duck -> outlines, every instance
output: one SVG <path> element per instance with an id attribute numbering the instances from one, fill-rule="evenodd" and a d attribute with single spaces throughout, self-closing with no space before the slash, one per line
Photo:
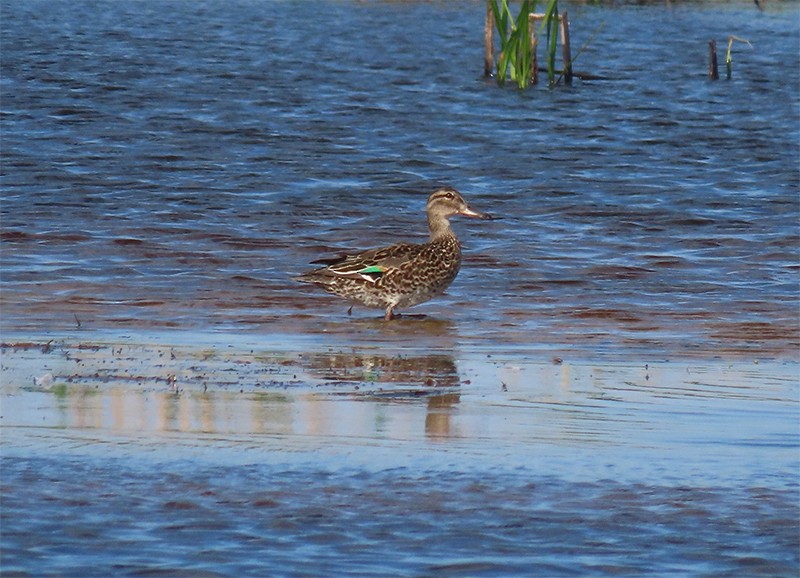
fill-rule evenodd
<path id="1" fill-rule="evenodd" d="M 459 216 L 488 220 L 496 218 L 472 208 L 456 188 L 445 186 L 436 189 L 429 195 L 426 206 L 427 219 L 430 237 L 426 243 L 399 243 L 312 262 L 323 266 L 303 273 L 294 278 L 299 282 L 312 284 L 330 293 L 344 298 L 353 304 L 383 309 L 386 322 L 399 316 L 394 310 L 408 308 L 428 301 L 443 294 L 459 274 L 462 258 L 461 244 L 450 225 L 450 217 Z"/>

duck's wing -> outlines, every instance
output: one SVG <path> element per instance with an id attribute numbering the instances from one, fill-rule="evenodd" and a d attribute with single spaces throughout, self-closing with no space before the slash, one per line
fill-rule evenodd
<path id="1" fill-rule="evenodd" d="M 397 268 L 414 258 L 420 252 L 422 245 L 399 243 L 391 246 L 369 250 L 353 255 L 346 255 L 331 259 L 325 259 L 314 262 L 328 266 L 324 270 L 325 274 L 343 277 L 361 279 L 374 283 L 382 276 L 392 269 Z"/>

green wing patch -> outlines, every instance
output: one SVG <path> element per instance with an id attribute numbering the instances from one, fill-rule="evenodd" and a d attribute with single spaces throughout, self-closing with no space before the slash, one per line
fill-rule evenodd
<path id="1" fill-rule="evenodd" d="M 359 274 L 366 275 L 377 274 L 381 274 L 385 273 L 386 269 L 387 268 L 375 265 L 374 265 L 362 269 L 358 271 Z"/>

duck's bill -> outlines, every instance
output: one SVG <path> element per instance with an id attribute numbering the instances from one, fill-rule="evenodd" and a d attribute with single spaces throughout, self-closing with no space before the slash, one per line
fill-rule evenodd
<path id="1" fill-rule="evenodd" d="M 469 207 L 465 208 L 467 209 L 462 210 L 459 214 L 464 216 L 482 219 L 489 220 L 498 218 L 489 214 L 476 211 Z"/>

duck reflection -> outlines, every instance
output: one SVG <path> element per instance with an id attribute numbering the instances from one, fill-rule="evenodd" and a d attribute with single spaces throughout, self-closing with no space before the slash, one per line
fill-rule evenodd
<path id="1" fill-rule="evenodd" d="M 460 394 L 456 393 L 439 394 L 432 396 L 428 399 L 427 412 L 425 422 L 425 432 L 426 436 L 433 439 L 440 438 L 448 438 L 454 435 L 452 420 L 456 407 L 460 401 Z"/>
<path id="2" fill-rule="evenodd" d="M 454 387 L 460 385 L 460 380 L 454 360 L 450 355 L 436 354 L 418 356 L 397 355 L 393 356 L 367 353 L 332 353 L 312 355 L 307 361 L 306 369 L 312 376 L 327 382 L 361 382 L 367 385 L 375 383 L 384 384 L 399 384 L 422 387 Z"/>
<path id="3" fill-rule="evenodd" d="M 461 379 L 453 356 L 440 353 L 424 355 L 405 354 L 389 355 L 377 352 L 360 350 L 351 352 L 311 353 L 293 358 L 291 362 L 256 362 L 257 352 L 247 358 L 237 355 L 229 364 L 209 359 L 221 381 L 200 382 L 202 389 L 192 385 L 200 374 L 205 379 L 215 375 L 197 362 L 178 379 L 172 373 L 152 378 L 157 387 L 126 386 L 121 380 L 104 378 L 105 387 L 98 387 L 90 373 L 52 390 L 55 395 L 53 411 L 60 426 L 146 433 L 156 436 L 165 432 L 250 435 L 315 436 L 348 439 L 383 437 L 406 439 L 422 436 L 432 439 L 454 437 Z M 266 384 L 253 378 L 263 375 L 278 378 Z M 231 370 L 241 380 L 233 383 L 223 369 Z M 252 385 L 246 388 L 240 385 L 246 380 Z M 166 366 L 158 372 L 170 371 Z"/>
<path id="4" fill-rule="evenodd" d="M 433 439 L 452 436 L 452 417 L 460 400 L 460 393 L 451 389 L 460 386 L 461 382 L 456 364 L 452 356 L 444 354 L 390 356 L 378 354 L 352 353 L 331 353 L 312 356 L 308 361 L 307 369 L 310 374 L 327 383 L 355 384 L 360 389 L 337 393 L 355 399 L 397 404 L 405 403 L 422 398 L 427 398 L 427 410 L 424 423 L 425 436 Z"/>

